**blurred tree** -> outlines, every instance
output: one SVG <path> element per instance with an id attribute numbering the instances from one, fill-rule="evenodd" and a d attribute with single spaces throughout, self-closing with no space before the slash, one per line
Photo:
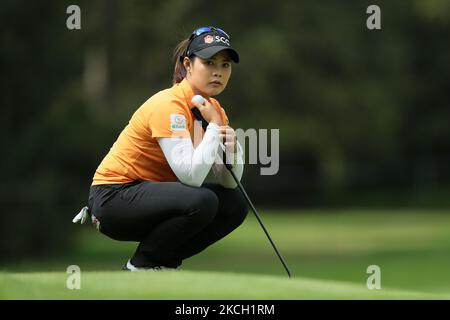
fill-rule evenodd
<path id="1" fill-rule="evenodd" d="M 135 110 L 154 93 L 171 85 L 172 62 L 171 53 L 176 44 L 199 25 L 218 25 L 231 34 L 233 45 L 240 51 L 241 63 L 234 66 L 229 88 L 219 97 L 235 128 L 280 128 L 280 170 L 276 176 L 260 176 L 257 166 L 246 166 L 244 181 L 252 199 L 260 205 L 333 205 L 353 203 L 366 190 L 383 204 L 411 205 L 418 191 L 448 187 L 450 180 L 450 117 L 446 93 L 450 77 L 450 47 L 448 43 L 450 2 L 442 0 L 378 1 L 382 14 L 382 30 L 372 32 L 366 28 L 366 9 L 371 1 L 285 1 L 277 3 L 252 0 L 237 4 L 226 2 L 218 7 L 212 2 L 172 0 L 163 1 L 117 0 L 76 1 L 82 11 L 81 30 L 72 32 L 66 28 L 66 8 L 73 2 L 44 0 L 36 2 L 4 0 L 0 8 L 1 106 L 0 115 L 3 152 L 0 164 L 1 173 L 0 259 L 40 254 L 66 247 L 75 228 L 69 220 L 86 203 L 89 186 L 95 169 Z M 396 197 L 393 188 L 400 188 L 405 197 Z M 391 195 L 392 202 L 384 202 Z"/>

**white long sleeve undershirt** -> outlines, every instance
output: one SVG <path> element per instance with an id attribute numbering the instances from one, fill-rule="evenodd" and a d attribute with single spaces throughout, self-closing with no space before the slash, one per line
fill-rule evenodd
<path id="1" fill-rule="evenodd" d="M 210 172 L 211 168 L 218 183 L 224 187 L 229 188 L 236 188 L 237 184 L 221 159 L 222 150 L 226 147 L 219 142 L 219 131 L 220 127 L 214 123 L 210 123 L 207 128 L 202 140 L 195 150 L 190 138 L 157 138 L 158 142 L 171 168 L 180 182 L 191 186 L 200 187 Z M 239 180 L 242 178 L 243 171 L 242 148 L 238 142 L 238 152 L 234 154 L 227 152 L 226 156 L 227 160 L 232 158 L 233 171 Z"/>

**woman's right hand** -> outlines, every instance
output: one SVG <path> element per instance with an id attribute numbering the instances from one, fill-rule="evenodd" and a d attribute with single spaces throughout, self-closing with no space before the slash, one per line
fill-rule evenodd
<path id="1" fill-rule="evenodd" d="M 201 104 L 197 102 L 193 101 L 192 100 L 193 105 L 197 107 L 205 120 L 209 123 L 215 123 L 220 126 L 222 125 L 221 115 L 220 114 L 215 108 L 208 100 L 204 99 L 204 102 Z"/>

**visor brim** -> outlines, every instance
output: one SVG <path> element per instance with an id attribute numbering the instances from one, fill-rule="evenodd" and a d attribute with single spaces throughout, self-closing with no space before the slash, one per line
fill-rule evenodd
<path id="1" fill-rule="evenodd" d="M 233 48 L 225 46 L 211 46 L 213 47 L 209 47 L 205 48 L 193 53 L 195 55 L 201 58 L 205 59 L 209 59 L 213 56 L 219 52 L 224 50 L 228 50 L 230 57 L 235 63 L 239 63 L 239 56 L 238 54 Z"/>

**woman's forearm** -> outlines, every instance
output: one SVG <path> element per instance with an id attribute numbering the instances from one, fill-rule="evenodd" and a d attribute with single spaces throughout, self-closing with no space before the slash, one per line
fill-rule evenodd
<path id="1" fill-rule="evenodd" d="M 181 183 L 197 187 L 201 186 L 212 166 L 216 158 L 217 152 L 219 145 L 219 126 L 213 123 L 210 123 L 200 144 L 194 149 L 191 139 L 187 138 L 159 138 L 158 142 L 171 168 Z"/>

